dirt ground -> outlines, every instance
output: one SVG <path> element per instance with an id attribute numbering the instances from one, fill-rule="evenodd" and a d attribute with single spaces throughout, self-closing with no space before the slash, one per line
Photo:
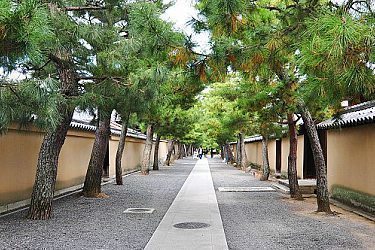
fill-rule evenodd
<path id="1" fill-rule="evenodd" d="M 365 249 L 375 249 L 375 222 L 369 219 L 331 204 L 331 209 L 334 213 L 334 215 L 328 215 L 324 213 L 317 213 L 316 210 L 317 208 L 316 197 L 307 197 L 302 201 L 295 200 L 290 198 L 290 197 L 286 195 L 283 199 L 285 202 L 289 203 L 295 212 L 297 214 L 319 220 L 323 220 L 332 223 L 336 223 L 344 227 L 349 228 L 354 237 L 361 241 Z"/>

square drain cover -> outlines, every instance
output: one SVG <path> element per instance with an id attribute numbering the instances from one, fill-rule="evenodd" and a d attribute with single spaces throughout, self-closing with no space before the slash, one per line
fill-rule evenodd
<path id="1" fill-rule="evenodd" d="M 156 210 L 153 208 L 130 208 L 126 209 L 123 213 L 136 214 L 150 214 L 154 212 Z"/>
<path id="2" fill-rule="evenodd" d="M 271 187 L 220 187 L 217 189 L 221 192 L 270 192 L 275 191 L 275 189 Z"/>

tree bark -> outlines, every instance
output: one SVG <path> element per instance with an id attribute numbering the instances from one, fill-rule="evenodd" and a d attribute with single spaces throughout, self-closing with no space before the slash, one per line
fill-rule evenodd
<path id="1" fill-rule="evenodd" d="M 297 174 L 296 159 L 297 161 L 297 136 L 296 125 L 293 118 L 293 113 L 289 113 L 287 116 L 289 132 L 290 144 L 290 149 L 288 159 L 288 174 L 290 193 L 291 197 L 297 199 L 302 199 L 302 196 L 299 189 Z"/>
<path id="2" fill-rule="evenodd" d="M 264 181 L 268 180 L 270 172 L 269 160 L 268 153 L 268 137 L 266 136 L 262 136 L 262 151 L 263 167 L 263 171 L 262 176 L 260 180 L 263 181 Z"/>
<path id="3" fill-rule="evenodd" d="M 241 151 L 240 155 L 241 159 L 241 169 L 244 171 L 246 171 L 247 165 L 248 165 L 247 156 L 245 148 L 244 136 L 241 132 L 240 134 L 240 145 L 241 145 L 240 147 Z"/>
<path id="4" fill-rule="evenodd" d="M 230 143 L 226 143 L 225 146 L 226 155 L 227 163 L 230 162 L 228 163 L 233 163 L 234 161 L 234 156 L 229 144 Z"/>
<path id="5" fill-rule="evenodd" d="M 182 159 L 183 157 L 183 144 L 180 142 L 178 142 L 178 146 L 177 151 L 178 149 L 177 158 L 178 159 Z"/>
<path id="6" fill-rule="evenodd" d="M 27 217 L 30 219 L 39 220 L 49 219 L 52 215 L 52 204 L 57 174 L 58 162 L 59 155 L 72 119 L 74 109 L 65 103 L 60 103 L 59 110 L 62 115 L 62 119 L 54 131 L 47 132 L 44 137 L 39 153 L 37 167 L 36 175 L 31 198 L 31 202 Z M 70 54 L 59 51 L 51 58 L 55 65 L 58 73 L 61 86 L 60 91 L 64 96 L 75 96 L 78 92 L 78 80 Z"/>
<path id="7" fill-rule="evenodd" d="M 72 119 L 73 111 L 68 111 L 64 116 L 56 129 L 52 132 L 48 132 L 44 137 L 39 153 L 37 168 L 36 177 L 33 189 L 30 208 L 27 216 L 29 219 L 40 220 L 49 219 L 52 214 L 52 204 L 57 174 L 58 160 L 61 149 L 64 143 L 67 132 L 69 128 L 69 125 Z M 60 110 L 66 113 L 66 111 Z"/>
<path id="8" fill-rule="evenodd" d="M 143 158 L 141 164 L 141 174 L 144 175 L 148 175 L 149 173 L 150 163 L 152 150 L 153 136 L 153 124 L 148 124 L 147 131 L 147 136 L 145 145 L 143 153 Z"/>
<path id="9" fill-rule="evenodd" d="M 324 157 L 322 149 L 315 124 L 312 118 L 311 114 L 305 105 L 300 105 L 303 122 L 309 138 L 313 155 L 316 170 L 317 182 L 317 203 L 318 207 L 317 211 L 320 212 L 332 213 L 330 208 L 328 187 L 327 180 L 326 166 Z"/>
<path id="10" fill-rule="evenodd" d="M 221 148 L 220 153 L 221 159 L 223 159 L 224 161 L 225 157 L 225 145 L 222 145 Z"/>
<path id="11" fill-rule="evenodd" d="M 158 132 L 155 144 L 154 153 L 154 159 L 153 166 L 153 170 L 159 170 L 159 146 L 161 137 L 159 133 Z"/>
<path id="12" fill-rule="evenodd" d="M 170 166 L 170 163 L 172 154 L 174 147 L 174 140 L 169 140 L 168 143 L 168 151 L 165 163 L 166 163 L 167 166 Z"/>
<path id="13" fill-rule="evenodd" d="M 241 159 L 242 161 L 241 153 L 241 149 L 240 134 L 238 134 L 237 142 L 236 151 L 236 164 L 237 168 L 241 168 Z"/>
<path id="14" fill-rule="evenodd" d="M 86 197 L 92 197 L 96 198 L 101 196 L 101 182 L 103 170 L 103 166 L 108 145 L 109 138 L 110 134 L 110 115 L 106 114 L 99 114 L 99 123 L 96 129 L 95 135 L 95 139 L 88 168 L 87 171 L 82 194 Z"/>
<path id="15" fill-rule="evenodd" d="M 125 147 L 127 130 L 128 130 L 128 124 L 130 113 L 128 113 L 125 117 L 125 119 L 122 124 L 121 134 L 119 140 L 119 144 L 117 149 L 115 163 L 116 161 L 116 184 L 119 185 L 123 185 L 122 170 L 122 158 Z"/>

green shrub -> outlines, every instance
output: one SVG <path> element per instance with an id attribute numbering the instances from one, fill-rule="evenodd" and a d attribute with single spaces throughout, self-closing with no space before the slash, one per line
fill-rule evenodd
<path id="1" fill-rule="evenodd" d="M 250 163 L 247 165 L 253 169 L 260 170 L 261 170 L 262 166 L 258 164 L 254 163 Z"/>
<path id="2" fill-rule="evenodd" d="M 288 179 L 288 173 L 286 172 L 281 172 L 280 179 Z"/>
<path id="3" fill-rule="evenodd" d="M 357 207 L 365 211 L 375 215 L 375 196 L 365 193 L 353 190 L 342 186 L 336 185 L 335 184 L 332 188 L 332 192 L 331 197 L 345 204 L 352 206 Z"/>

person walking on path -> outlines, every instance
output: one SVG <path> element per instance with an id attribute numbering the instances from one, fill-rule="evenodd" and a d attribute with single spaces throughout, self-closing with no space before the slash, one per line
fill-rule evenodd
<path id="1" fill-rule="evenodd" d="M 200 147 L 198 150 L 198 154 L 200 159 L 202 159 L 203 151 L 204 150 Z"/>

